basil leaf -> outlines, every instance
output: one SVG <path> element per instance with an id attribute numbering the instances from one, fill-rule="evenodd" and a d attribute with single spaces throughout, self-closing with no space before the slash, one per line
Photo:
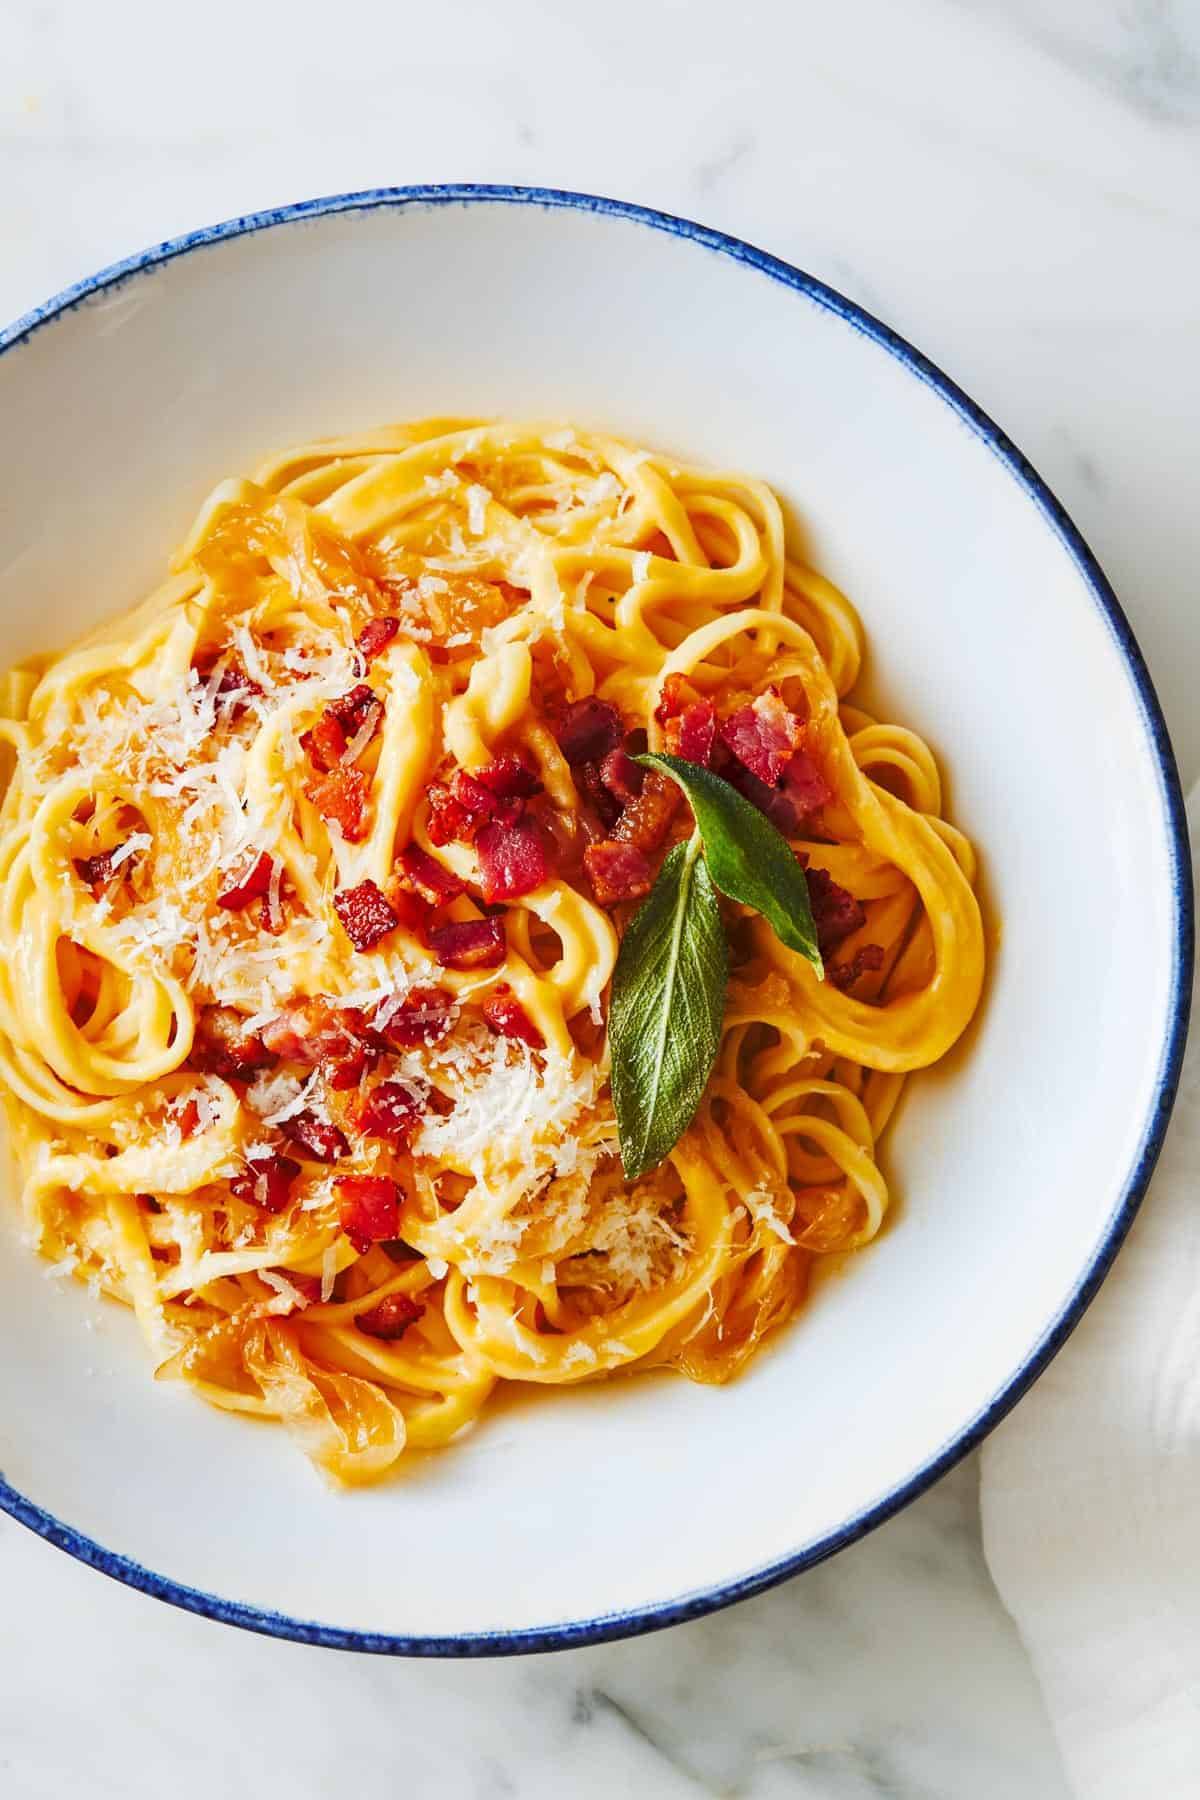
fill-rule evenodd
<path id="1" fill-rule="evenodd" d="M 728 952 L 717 898 L 696 836 L 675 846 L 665 860 L 652 890 L 625 933 L 613 973 L 609 1019 L 613 1098 L 625 1176 L 632 1181 L 663 1160 L 695 1116 L 719 1048 L 728 975 Z"/>
<path id="2" fill-rule="evenodd" d="M 711 878 L 722 893 L 757 910 L 767 919 L 783 943 L 808 959 L 820 976 L 824 973 L 804 871 L 782 836 L 766 818 L 725 780 L 698 764 L 673 756 L 647 752 L 635 760 L 669 775 L 681 787 L 692 808 Z"/>

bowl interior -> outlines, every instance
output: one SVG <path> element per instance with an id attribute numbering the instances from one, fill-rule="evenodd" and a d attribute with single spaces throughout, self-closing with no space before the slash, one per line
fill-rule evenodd
<path id="1" fill-rule="evenodd" d="M 210 244 L 104 290 L 35 331 L 0 359 L 6 513 L 0 545 L 0 663 L 61 643 L 154 584 L 209 485 L 288 443 L 429 412 L 576 418 L 700 460 L 758 471 L 786 497 L 808 556 L 851 594 L 867 625 L 872 700 L 929 738 L 949 779 L 951 815 L 980 846 L 991 935 L 992 975 L 979 1024 L 947 1064 L 913 1082 L 886 1148 L 896 1212 L 877 1245 L 822 1280 L 808 1309 L 725 1391 L 660 1376 L 514 1397 L 451 1451 L 368 1493 L 331 1493 L 279 1432 L 210 1411 L 185 1392 L 152 1383 L 131 1316 L 52 1278 L 20 1243 L 15 1205 L 5 1209 L 0 1244 L 0 1467 L 11 1486 L 73 1529 L 181 1585 L 339 1629 L 426 1637 L 523 1632 L 646 1611 L 730 1585 L 829 1540 L 915 1479 L 1003 1390 L 1061 1316 L 1111 1231 L 1156 1104 L 1178 973 L 1176 879 L 1162 780 L 1144 706 L 1115 632 L 1063 539 L 1003 458 L 929 382 L 835 309 L 706 244 L 617 214 L 494 200 L 337 211 Z"/>

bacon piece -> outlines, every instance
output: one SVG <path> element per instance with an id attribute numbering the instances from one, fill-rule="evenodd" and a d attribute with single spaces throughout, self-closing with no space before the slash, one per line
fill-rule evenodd
<path id="1" fill-rule="evenodd" d="M 238 658 L 231 657 L 219 681 L 216 691 L 216 701 L 234 700 L 230 713 L 235 718 L 245 711 L 250 698 L 262 698 L 263 692 L 261 685 L 249 676 Z"/>
<path id="2" fill-rule="evenodd" d="M 376 692 L 367 684 L 359 683 L 345 694 L 328 703 L 325 714 L 336 718 L 348 739 L 358 736 L 369 721 L 376 730 L 384 712 L 383 704 Z"/>
<path id="3" fill-rule="evenodd" d="M 369 663 L 383 651 L 400 630 L 400 622 L 396 617 L 389 615 L 383 615 L 370 619 L 356 638 L 357 647 L 365 661 Z"/>
<path id="4" fill-rule="evenodd" d="M 557 741 L 567 762 L 574 767 L 586 762 L 598 762 L 620 743 L 623 733 L 622 721 L 616 709 L 593 695 L 572 703 L 563 714 L 557 729 Z"/>
<path id="5" fill-rule="evenodd" d="M 429 812 L 427 828 L 430 841 L 439 846 L 455 841 L 469 841 L 473 834 L 473 820 L 470 812 L 445 784 L 433 781 L 427 789 Z"/>
<path id="6" fill-rule="evenodd" d="M 374 690 L 364 683 L 356 683 L 350 690 L 326 703 L 324 711 L 326 716 L 336 719 L 347 736 L 352 736 L 368 711 L 379 702 Z"/>
<path id="7" fill-rule="evenodd" d="M 655 721 L 664 727 L 671 720 L 679 716 L 698 699 L 697 691 L 686 677 L 674 671 L 667 676 L 662 685 L 659 699 L 654 712 Z"/>
<path id="8" fill-rule="evenodd" d="M 289 1205 L 291 1184 L 301 1173 L 301 1166 L 293 1159 L 266 1148 L 248 1151 L 245 1170 L 230 1180 L 230 1191 L 239 1199 L 256 1205 L 273 1214 L 280 1214 Z"/>
<path id="9" fill-rule="evenodd" d="M 398 1234 L 400 1206 L 404 1196 L 399 1184 L 389 1178 L 373 1176 L 348 1176 L 335 1181 L 341 1229 L 359 1254 L 364 1254 L 373 1243 L 393 1238 Z"/>
<path id="10" fill-rule="evenodd" d="M 665 732 L 666 749 L 669 753 L 707 767 L 712 758 L 716 734 L 716 713 L 712 703 L 706 700 L 699 700 L 685 708 L 681 714 L 668 720 Z"/>
<path id="11" fill-rule="evenodd" d="M 797 749 L 783 772 L 783 791 L 800 816 L 811 814 L 827 803 L 833 797 L 831 788 L 807 751 Z"/>
<path id="12" fill-rule="evenodd" d="M 279 1122 L 279 1129 L 313 1160 L 324 1162 L 334 1161 L 349 1151 L 348 1141 L 338 1127 L 317 1117 L 312 1111 L 305 1110 Z"/>
<path id="13" fill-rule="evenodd" d="M 714 743 L 710 766 L 771 821 L 777 830 L 785 837 L 793 837 L 799 829 L 799 813 L 785 789 L 772 788 L 760 780 L 731 755 L 719 736 Z"/>
<path id="14" fill-rule="evenodd" d="M 849 961 L 827 967 L 826 976 L 835 988 L 844 992 L 853 987 L 863 974 L 878 972 L 884 965 L 884 950 L 879 944 L 868 944 L 860 947 Z"/>
<path id="15" fill-rule="evenodd" d="M 615 840 L 631 844 L 644 853 L 655 849 L 665 836 L 682 801 L 680 790 L 673 779 L 652 769 L 647 775 L 640 794 L 625 808 L 613 831 Z"/>
<path id="16" fill-rule="evenodd" d="M 432 783 L 428 790 L 430 808 L 429 835 L 432 842 L 439 845 L 454 841 L 473 842 L 481 827 L 503 815 L 511 821 L 519 816 L 523 802 L 500 799 L 476 776 L 460 769 L 453 772 L 450 786 L 440 783 Z"/>
<path id="17" fill-rule="evenodd" d="M 397 859 L 396 874 L 401 887 L 414 893 L 433 907 L 447 904 L 463 892 L 465 885 L 454 872 L 440 863 L 417 845 L 410 845 L 401 851 Z"/>
<path id="18" fill-rule="evenodd" d="M 778 784 L 794 752 L 800 748 L 804 737 L 804 722 L 787 708 L 775 688 L 769 688 L 749 705 L 735 711 L 721 723 L 720 735 L 734 756 L 757 778 L 773 788 Z"/>
<path id="19" fill-rule="evenodd" d="M 113 861 L 117 846 L 112 849 L 89 857 L 73 859 L 75 870 L 82 881 L 90 887 L 94 898 L 99 899 L 116 874 L 133 860 L 132 856 L 113 868 Z"/>
<path id="20" fill-rule="evenodd" d="M 346 735 L 339 721 L 326 711 L 311 729 L 301 735 L 300 744 L 313 766 L 319 771 L 330 772 L 339 766 L 346 751 Z"/>
<path id="21" fill-rule="evenodd" d="M 535 820 L 522 819 L 511 825 L 496 823 L 485 826 L 476 839 L 483 898 L 488 904 L 518 898 L 534 890 L 547 879 L 547 861 L 544 845 Z"/>
<path id="22" fill-rule="evenodd" d="M 248 865 L 226 890 L 217 896 L 217 904 L 227 910 L 242 911 L 253 899 L 266 896 L 269 892 L 274 865 L 273 858 L 264 850 Z"/>
<path id="23" fill-rule="evenodd" d="M 175 1122 L 178 1126 L 182 1138 L 189 1138 L 195 1133 L 199 1126 L 200 1121 L 199 1108 L 197 1102 L 194 1098 L 190 1098 L 175 1118 Z"/>
<path id="24" fill-rule="evenodd" d="M 499 1035 L 519 1040 L 534 1048 L 543 1048 L 545 1040 L 541 1032 L 507 985 L 501 983 L 483 999 L 481 1011 L 488 1026 Z"/>
<path id="25" fill-rule="evenodd" d="M 368 790 L 367 778 L 359 768 L 340 764 L 335 768 L 304 783 L 304 792 L 322 816 L 337 823 L 347 842 L 360 842 L 366 835 L 364 819 Z"/>
<path id="26" fill-rule="evenodd" d="M 353 1029 L 357 1019 L 351 1011 L 335 1008 L 321 998 L 305 998 L 292 1003 L 263 1025 L 261 1033 L 264 1044 L 280 1058 L 313 1067 L 331 1058 L 340 1058 L 350 1055 L 359 1041 L 359 1034 Z"/>
<path id="27" fill-rule="evenodd" d="M 542 783 L 536 774 L 516 756 L 502 755 L 474 772 L 474 779 L 499 800 L 508 801 L 529 799 L 542 791 Z"/>
<path id="28" fill-rule="evenodd" d="M 378 695 L 367 685 L 360 683 L 344 695 L 329 703 L 315 725 L 301 736 L 300 742 L 313 765 L 320 772 L 331 773 L 347 761 L 354 761 L 374 735 L 382 718 L 384 709 Z"/>
<path id="29" fill-rule="evenodd" d="M 415 936 L 423 937 L 435 909 L 428 902 L 414 891 L 402 886 L 397 878 L 389 886 L 387 898 L 396 916 L 398 924 Z"/>
<path id="30" fill-rule="evenodd" d="M 602 906 L 610 906 L 622 901 L 640 898 L 649 892 L 653 882 L 651 866 L 644 854 L 634 845 L 612 839 L 607 839 L 587 847 L 584 853 L 584 865 L 597 900 Z"/>
<path id="31" fill-rule="evenodd" d="M 406 1330 L 422 1316 L 425 1310 L 423 1304 L 400 1292 L 395 1292 L 386 1296 L 374 1307 L 356 1316 L 355 1323 L 357 1329 L 370 1336 L 389 1341 L 401 1339 Z"/>
<path id="32" fill-rule="evenodd" d="M 438 962 L 444 967 L 460 970 L 496 967 L 503 963 L 508 950 L 502 922 L 497 916 L 477 920 L 457 921 L 431 930 L 428 937 L 429 947 Z"/>
<path id="33" fill-rule="evenodd" d="M 247 674 L 238 658 L 227 653 L 228 659 L 218 682 L 214 697 L 219 710 L 226 710 L 229 718 L 235 722 L 247 709 L 251 697 L 262 697 L 262 687 Z M 210 653 L 194 665 L 202 681 L 206 684 L 221 657 L 219 653 Z"/>
<path id="34" fill-rule="evenodd" d="M 357 1123 L 365 1134 L 385 1139 L 399 1146 L 406 1146 L 421 1119 L 423 1111 L 421 1100 L 400 1082 L 384 1081 L 372 1089 L 358 1112 Z"/>
<path id="35" fill-rule="evenodd" d="M 367 952 L 400 923 L 398 916 L 375 882 L 367 879 L 352 888 L 339 890 L 334 894 L 333 907 L 344 929 L 357 952 Z"/>
<path id="36" fill-rule="evenodd" d="M 375 1059 L 375 1048 L 364 1040 L 365 1023 L 359 1013 L 352 1009 L 336 1009 L 320 998 L 296 1001 L 262 1027 L 263 1042 L 281 1058 L 311 1067 L 321 1066 L 329 1086 L 338 1091 L 355 1087 Z"/>
<path id="37" fill-rule="evenodd" d="M 376 1059 L 375 1053 L 371 1047 L 360 1042 L 344 1055 L 326 1060 L 321 1064 L 327 1085 L 335 1091 L 341 1092 L 357 1087 L 365 1074 L 373 1065 Z"/>
<path id="38" fill-rule="evenodd" d="M 190 1067 L 217 1075 L 225 1079 L 248 1079 L 254 1072 L 273 1065 L 276 1059 L 258 1035 L 246 1032 L 244 1016 L 231 1007 L 207 1006 L 197 1015 L 193 1045 L 187 1060 Z"/>
<path id="39" fill-rule="evenodd" d="M 574 769 L 573 773 L 577 789 L 589 804 L 605 832 L 612 829 L 621 813 L 621 804 L 604 782 L 599 764 L 587 762 Z"/>
<path id="40" fill-rule="evenodd" d="M 378 1006 L 372 1023 L 372 1030 L 382 1045 L 404 1049 L 431 1045 L 441 1040 L 450 1028 L 450 1016 L 454 996 L 437 987 L 418 987 L 411 990 L 399 1006 L 387 999 Z"/>
<path id="41" fill-rule="evenodd" d="M 599 765 L 599 777 L 607 791 L 624 807 L 638 797 L 644 784 L 645 770 L 637 764 L 623 747 L 617 747 L 606 755 Z"/>
<path id="42" fill-rule="evenodd" d="M 805 870 L 810 898 L 810 903 L 819 946 L 822 956 L 827 956 L 848 936 L 865 923 L 865 912 L 859 901 L 847 890 L 835 881 L 824 869 L 813 867 Z"/>

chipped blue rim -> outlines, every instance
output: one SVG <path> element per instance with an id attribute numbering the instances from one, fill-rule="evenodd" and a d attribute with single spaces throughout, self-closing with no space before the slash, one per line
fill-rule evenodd
<path id="1" fill-rule="evenodd" d="M 1175 932 L 1172 995 L 1155 1096 L 1133 1164 L 1107 1230 L 1067 1303 L 1027 1358 L 979 1412 L 913 1475 L 836 1530 L 736 1581 L 648 1607 L 571 1623 L 515 1630 L 418 1637 L 337 1628 L 254 1607 L 181 1585 L 107 1549 L 43 1510 L 0 1478 L 0 1507 L 20 1523 L 89 1566 L 152 1596 L 219 1622 L 312 1645 L 380 1654 L 471 1657 L 543 1652 L 633 1636 L 691 1620 L 759 1592 L 826 1559 L 893 1516 L 950 1469 L 997 1425 L 1060 1349 L 1101 1285 L 1131 1225 L 1157 1161 L 1176 1093 L 1187 1032 L 1193 963 L 1193 892 L 1184 805 L 1172 746 L 1150 676 L 1124 613 L 1087 544 L 1047 485 L 993 421 L 931 361 L 879 320 L 816 278 L 738 239 L 688 220 L 631 203 L 561 190 L 467 183 L 384 188 L 322 198 L 238 217 L 161 243 L 76 283 L 0 332 L 0 354 L 28 340 L 38 329 L 95 296 L 189 253 L 241 236 L 342 212 L 458 204 L 508 204 L 599 213 L 679 237 L 756 271 L 808 298 L 877 344 L 943 400 L 1009 471 L 1069 554 L 1125 660 L 1157 767 L 1172 868 Z"/>

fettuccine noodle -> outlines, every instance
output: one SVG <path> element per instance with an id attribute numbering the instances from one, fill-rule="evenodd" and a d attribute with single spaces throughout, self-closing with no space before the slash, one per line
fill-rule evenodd
<path id="1" fill-rule="evenodd" d="M 0 1059 L 29 1232 L 43 1256 L 132 1308 L 161 1376 L 184 1379 L 217 1407 L 285 1422 L 321 1469 L 350 1484 L 378 1478 L 408 1449 L 444 1445 L 478 1417 L 499 1381 L 569 1384 L 652 1364 L 723 1382 L 802 1301 L 814 1257 L 867 1244 L 889 1208 L 877 1150 L 907 1074 L 943 1057 L 974 1013 L 985 963 L 971 844 L 942 817 L 939 772 L 923 741 L 848 702 L 861 666 L 861 627 L 841 593 L 787 554 L 779 502 L 766 485 L 569 428 L 435 419 L 294 450 L 212 493 L 162 588 L 65 654 L 5 678 L 0 739 L 9 779 L 0 820 Z M 699 1113 L 663 1164 L 632 1184 L 623 1179 L 608 1088 L 607 993 L 621 935 L 665 850 L 691 828 L 687 809 L 581 742 L 617 718 L 626 748 L 674 749 L 692 725 L 787 835 L 826 906 L 826 980 L 752 911 L 723 901 L 733 966 L 721 1050 Z M 747 774 L 771 717 L 791 734 L 779 782 Z M 730 756 L 734 714 L 751 730 L 751 763 Z M 534 872 L 495 874 L 514 842 Z"/>

